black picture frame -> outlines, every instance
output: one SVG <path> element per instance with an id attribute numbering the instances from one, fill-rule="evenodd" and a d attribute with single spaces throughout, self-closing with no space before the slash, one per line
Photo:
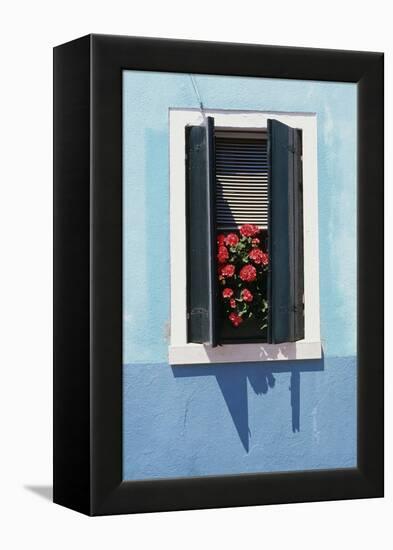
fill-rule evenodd
<path id="1" fill-rule="evenodd" d="M 383 496 L 384 463 L 383 442 L 384 423 L 383 406 L 383 53 L 378 53 L 97 35 L 89 35 L 54 48 L 54 502 L 89 515 L 113 514 L 377 497 Z M 138 481 L 122 481 L 122 73 L 126 69 L 347 82 L 358 83 L 358 340 L 358 468 Z"/>

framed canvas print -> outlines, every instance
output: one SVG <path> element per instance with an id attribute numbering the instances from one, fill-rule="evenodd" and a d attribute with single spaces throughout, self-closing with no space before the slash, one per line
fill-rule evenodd
<path id="1" fill-rule="evenodd" d="M 90 35 L 54 48 L 54 501 L 83 513 L 95 515 L 371 497 L 383 496 L 383 54 L 375 53 Z"/>

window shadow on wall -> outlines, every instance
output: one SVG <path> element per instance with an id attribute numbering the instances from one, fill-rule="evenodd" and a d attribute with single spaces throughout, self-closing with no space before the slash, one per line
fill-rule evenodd
<path id="1" fill-rule="evenodd" d="M 175 377 L 200 377 L 211 376 L 215 377 L 244 449 L 249 452 L 250 435 L 248 405 L 248 382 L 253 392 L 262 397 L 271 391 L 275 391 L 276 380 L 275 375 L 282 373 L 290 373 L 290 382 L 288 390 L 288 397 L 291 407 L 291 428 L 293 432 L 299 432 L 301 428 L 300 423 L 301 389 L 301 374 L 307 372 L 324 371 L 324 360 L 302 360 L 296 361 L 296 367 L 286 361 L 275 361 L 274 365 L 257 363 L 227 364 L 180 366 L 172 366 L 172 370 Z"/>

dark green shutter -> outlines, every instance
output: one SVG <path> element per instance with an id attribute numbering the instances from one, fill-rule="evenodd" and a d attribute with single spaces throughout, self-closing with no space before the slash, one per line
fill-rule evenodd
<path id="1" fill-rule="evenodd" d="M 270 258 L 268 288 L 269 315 L 268 326 L 268 341 L 272 343 L 293 342 L 304 338 L 304 278 L 303 245 L 303 203 L 302 180 L 302 132 L 275 120 L 268 120 L 269 195 L 268 245 Z"/>
<path id="2" fill-rule="evenodd" d="M 187 290 L 188 302 L 187 306 L 188 326 L 188 342 L 203 343 L 217 346 L 217 276 L 216 253 L 215 192 L 214 139 L 214 121 L 213 117 L 207 117 L 203 125 L 186 127 L 186 150 L 187 188 L 186 198 L 187 204 Z"/>

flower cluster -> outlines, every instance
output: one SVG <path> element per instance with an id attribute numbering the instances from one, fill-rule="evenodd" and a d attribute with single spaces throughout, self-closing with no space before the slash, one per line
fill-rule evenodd
<path id="1" fill-rule="evenodd" d="M 263 251 L 261 247 L 261 239 L 256 236 L 260 234 L 259 227 L 251 224 L 245 224 L 240 227 L 239 231 L 226 234 L 221 233 L 217 237 L 218 276 L 221 287 L 221 301 L 226 317 L 234 327 L 238 327 L 244 322 L 253 317 L 262 331 L 266 326 L 267 312 L 266 289 L 266 278 L 269 260 L 267 252 Z"/>

